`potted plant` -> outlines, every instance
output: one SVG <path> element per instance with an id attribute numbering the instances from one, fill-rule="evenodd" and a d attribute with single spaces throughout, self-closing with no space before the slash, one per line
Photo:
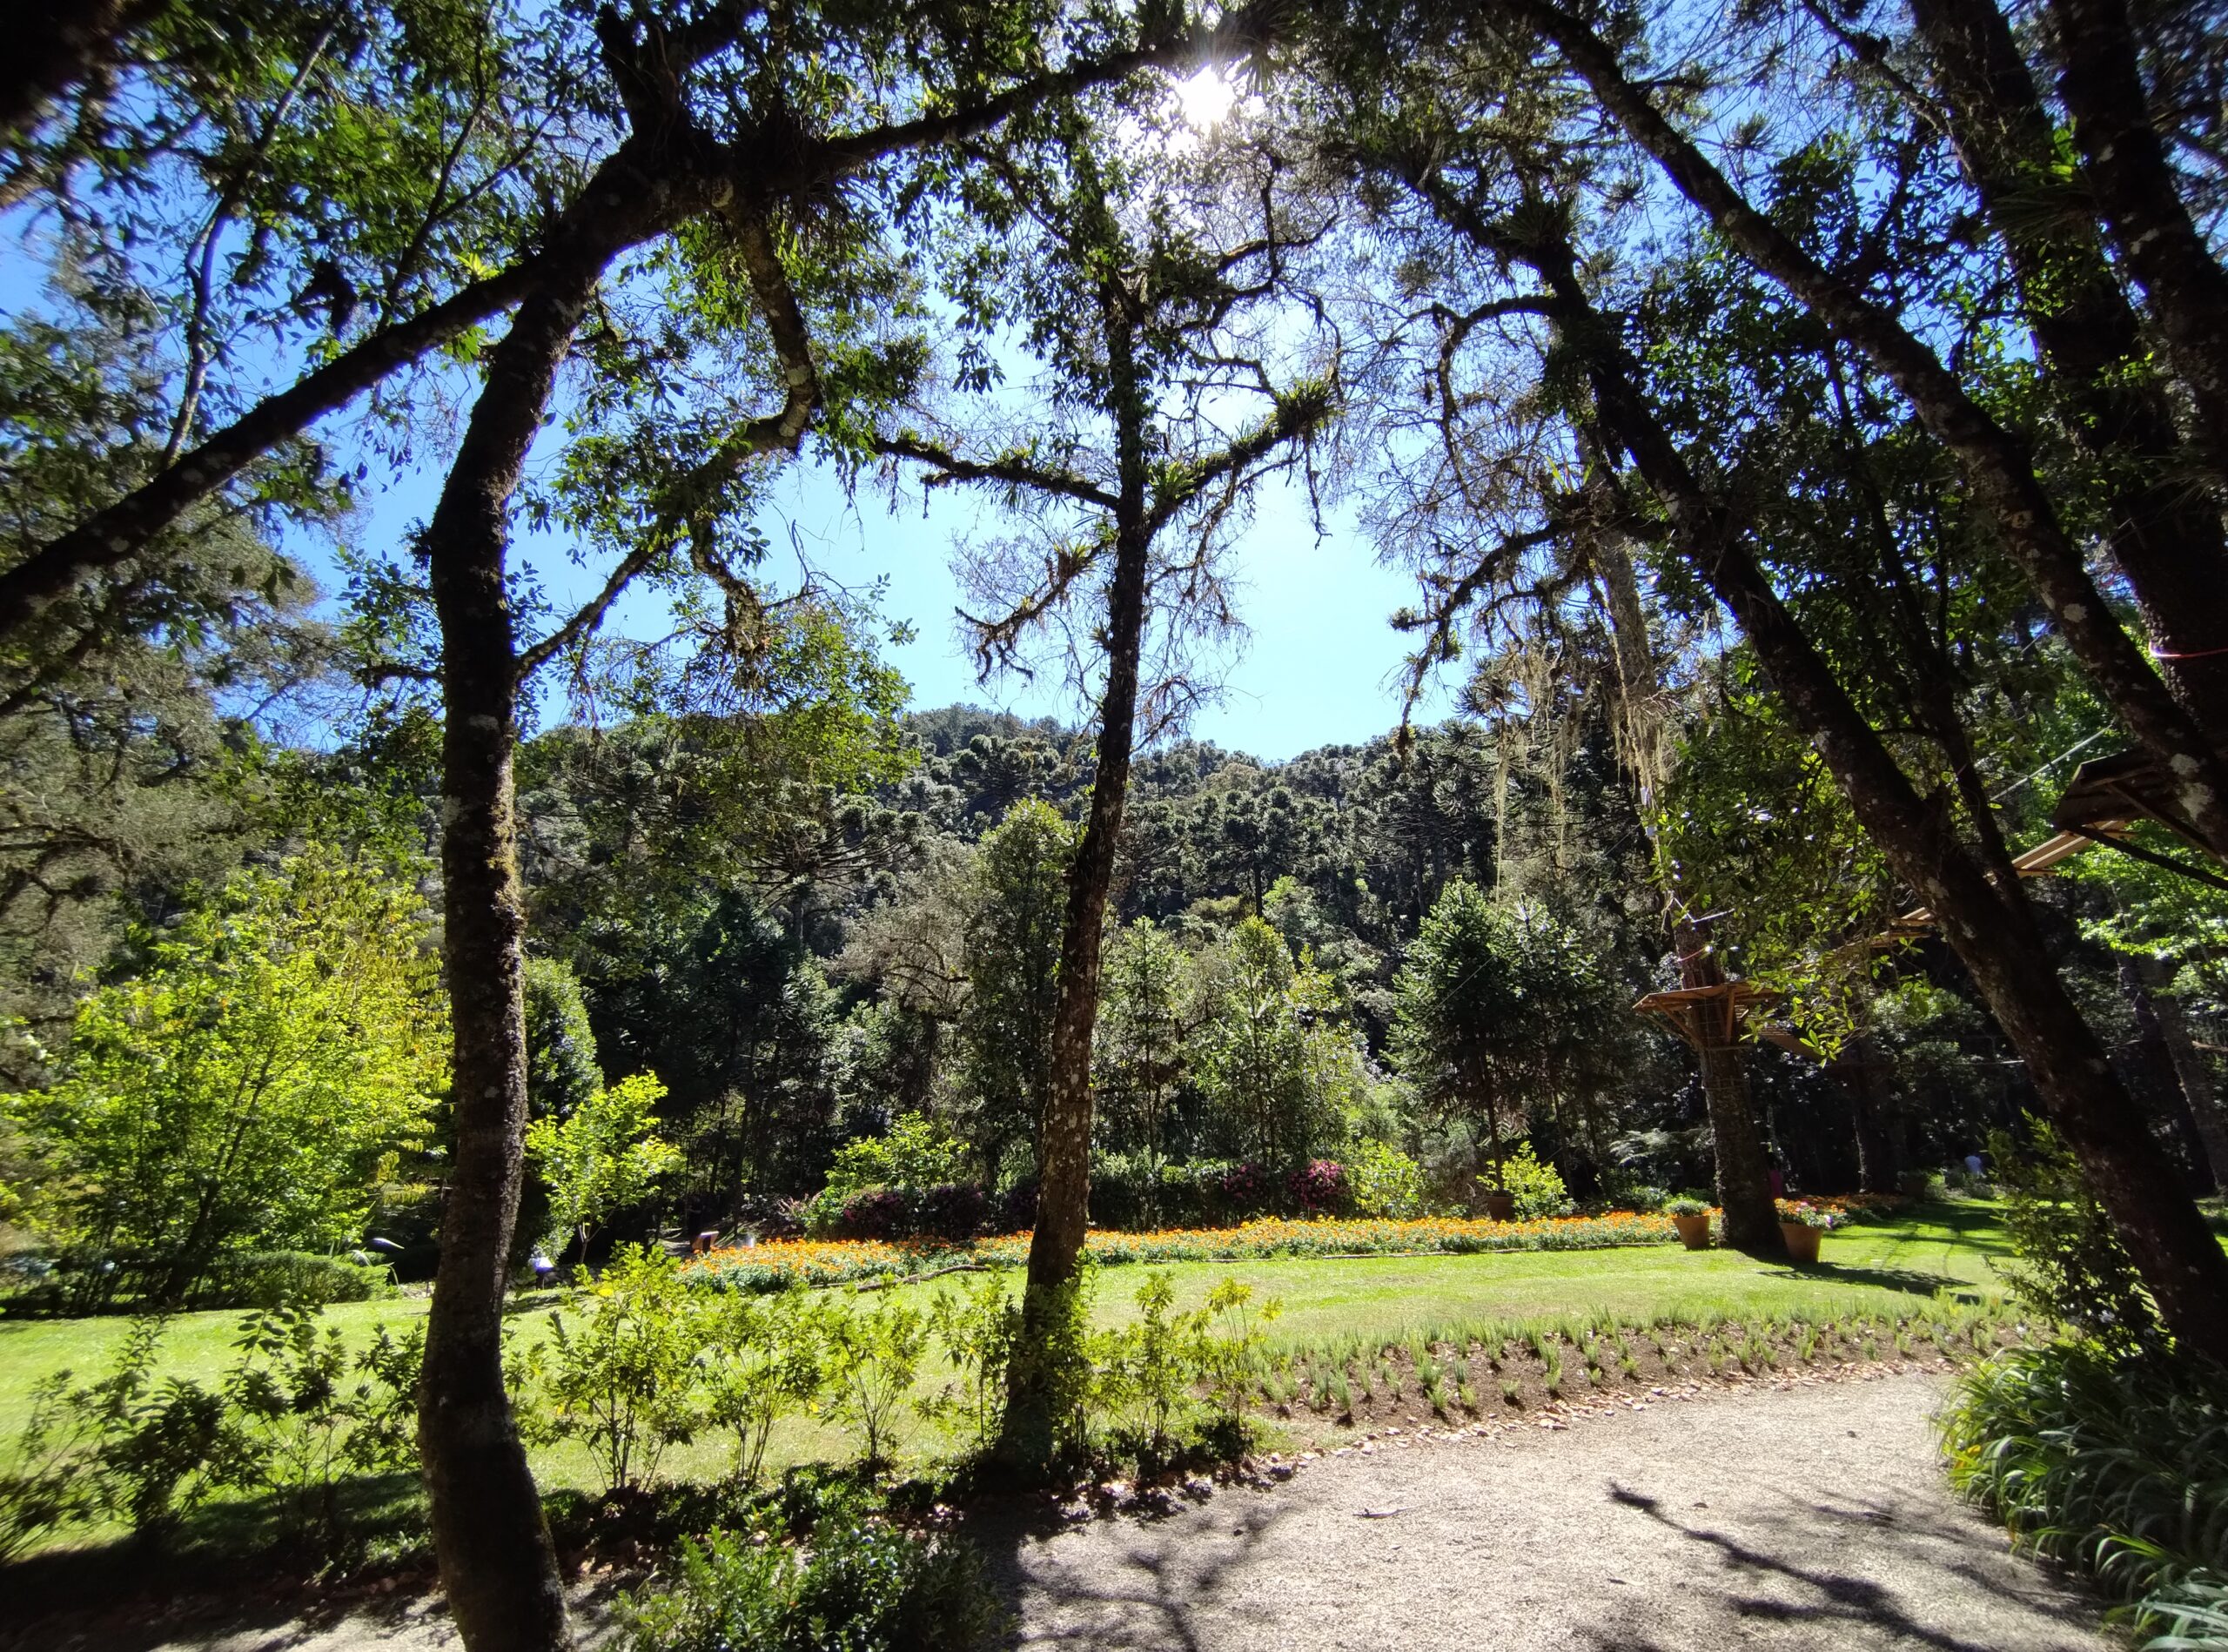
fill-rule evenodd
<path id="1" fill-rule="evenodd" d="M 1781 1226 L 1785 1245 L 1790 1259 L 1796 1263 L 1816 1263 L 1820 1257 L 1820 1244 L 1823 1234 L 1837 1225 L 1835 1214 L 1804 1202 L 1782 1207 Z"/>
<path id="2" fill-rule="evenodd" d="M 1701 1199 L 1682 1195 L 1666 1201 L 1663 1210 L 1670 1216 L 1685 1247 L 1692 1252 L 1708 1248 L 1710 1241 L 1709 1209 Z"/>
<path id="3" fill-rule="evenodd" d="M 1489 1182 L 1486 1177 L 1476 1178 L 1487 1219 L 1504 1223 L 1515 1219 L 1515 1196 L 1512 1192 Z"/>

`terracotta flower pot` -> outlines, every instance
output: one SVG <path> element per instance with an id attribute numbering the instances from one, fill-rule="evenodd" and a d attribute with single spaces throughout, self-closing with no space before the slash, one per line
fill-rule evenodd
<path id="1" fill-rule="evenodd" d="M 1513 1194 L 1504 1192 L 1486 1192 L 1483 1197 L 1487 1217 L 1492 1220 L 1506 1222 L 1513 1220 L 1515 1214 L 1515 1201 Z"/>
<path id="2" fill-rule="evenodd" d="M 1822 1230 L 1802 1223 L 1783 1221 L 1780 1224 L 1787 1250 L 1791 1259 L 1798 1263 L 1816 1263 L 1819 1259 Z"/>
<path id="3" fill-rule="evenodd" d="M 1706 1250 L 1710 1246 L 1710 1218 L 1706 1214 L 1674 1215 L 1671 1219 L 1684 1246 L 1690 1251 Z"/>

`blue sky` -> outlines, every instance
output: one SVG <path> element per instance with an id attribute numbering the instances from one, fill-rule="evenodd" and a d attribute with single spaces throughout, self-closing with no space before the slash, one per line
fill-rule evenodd
<path id="1" fill-rule="evenodd" d="M 1399 676 L 1406 647 L 1387 620 L 1413 593 L 1407 574 L 1376 566 L 1372 547 L 1339 514 L 1330 514 L 1320 541 L 1299 487 L 1272 485 L 1236 545 L 1239 612 L 1251 634 L 1238 656 L 1225 664 L 1223 701 L 1194 718 L 1190 735 L 1271 761 L 1328 743 L 1357 743 L 1391 729 L 1399 713 Z M 908 490 L 893 511 L 885 492 L 863 486 L 850 498 L 829 468 L 808 462 L 794 465 L 772 493 L 761 524 L 776 549 L 768 574 L 776 584 L 795 572 L 782 563 L 800 550 L 822 574 L 856 590 L 886 579 L 882 610 L 888 620 L 911 621 L 915 639 L 888 649 L 921 709 L 962 702 L 1081 723 L 1086 710 L 1049 675 L 1034 682 L 1010 676 L 979 686 L 954 617 L 961 595 L 950 567 L 955 542 L 978 527 L 995 530 L 998 518 L 989 502 L 940 494 L 924 515 L 917 491 Z M 366 550 L 394 549 L 432 507 L 440 482 L 439 468 L 429 467 L 378 483 L 375 471 L 354 535 Z M 567 604 L 591 594 L 604 573 L 601 564 L 574 567 L 560 536 L 520 532 L 514 550 L 534 567 L 554 602 Z M 617 607 L 607 630 L 647 635 L 659 624 L 656 599 L 637 594 Z M 302 542 L 294 548 L 333 584 L 325 547 Z M 1423 708 L 1425 721 L 1445 714 L 1442 695 Z"/>

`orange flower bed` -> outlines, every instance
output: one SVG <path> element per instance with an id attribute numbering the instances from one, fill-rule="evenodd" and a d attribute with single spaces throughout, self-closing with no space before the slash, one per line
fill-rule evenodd
<path id="1" fill-rule="evenodd" d="M 1614 1212 L 1503 1223 L 1478 1218 L 1258 1219 L 1234 1227 L 1132 1232 L 1094 1230 L 1086 1241 L 1093 1259 L 1106 1265 L 1307 1257 L 1594 1249 L 1673 1243 L 1676 1234 L 1668 1218 L 1658 1212 Z M 1025 1260 L 1030 1236 L 1023 1232 L 971 1242 L 783 1239 L 717 1251 L 688 1265 L 707 1281 L 744 1290 L 772 1290 L 794 1283 L 815 1286 L 916 1273 L 957 1260 L 1017 1266 Z M 1849 1214 L 1886 1202 L 1876 1196 L 1813 1197 L 1812 1206 Z"/>

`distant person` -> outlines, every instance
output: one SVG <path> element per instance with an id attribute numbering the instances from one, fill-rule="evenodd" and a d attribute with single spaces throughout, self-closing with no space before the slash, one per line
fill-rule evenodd
<path id="1" fill-rule="evenodd" d="M 1964 1159 L 1964 1166 L 1969 1175 L 1976 1179 L 1981 1178 L 1983 1173 L 1983 1161 L 1982 1156 L 1977 1152 L 1968 1153 Z"/>

